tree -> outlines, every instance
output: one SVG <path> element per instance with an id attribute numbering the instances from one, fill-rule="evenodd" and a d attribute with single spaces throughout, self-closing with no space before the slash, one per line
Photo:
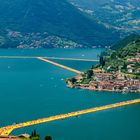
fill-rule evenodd
<path id="1" fill-rule="evenodd" d="M 100 56 L 100 65 L 103 67 L 105 64 L 105 58 L 102 56 Z"/>
<path id="2" fill-rule="evenodd" d="M 52 140 L 52 137 L 51 136 L 47 136 L 46 135 L 45 140 Z"/>
<path id="3" fill-rule="evenodd" d="M 89 70 L 86 72 L 87 78 L 88 79 L 90 79 L 93 75 L 93 70 Z"/>
<path id="4" fill-rule="evenodd" d="M 33 133 L 33 136 L 36 137 L 37 135 L 36 128 Z"/>
<path id="5" fill-rule="evenodd" d="M 76 78 L 71 78 L 71 80 L 70 80 L 73 84 L 77 81 Z"/>
<path id="6" fill-rule="evenodd" d="M 31 137 L 33 137 L 34 136 L 34 132 L 32 132 Z"/>

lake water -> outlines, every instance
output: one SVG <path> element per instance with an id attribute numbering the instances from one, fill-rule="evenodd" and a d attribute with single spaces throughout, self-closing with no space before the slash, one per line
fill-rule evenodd
<path id="1" fill-rule="evenodd" d="M 140 94 L 132 93 L 124 94 L 120 94 L 108 92 L 99 92 L 84 90 L 67 88 L 64 79 L 69 78 L 76 75 L 75 73 L 59 68 L 55 66 L 36 59 L 0 59 L 0 126 L 4 126 L 12 124 L 15 122 L 18 123 L 37 119 L 60 114 L 89 108 L 118 102 L 133 99 L 140 98 Z M 45 135 L 49 135 L 53 136 L 54 140 L 136 140 L 140 139 L 140 104 L 136 104 L 125 107 L 118 108 L 104 111 L 81 116 L 78 118 L 71 118 L 66 120 L 62 120 L 48 123 L 36 126 L 26 128 L 14 131 L 13 134 L 30 133 L 36 128 L 42 139 Z M 96 59 L 98 55 L 104 49 L 47 49 L 31 50 L 9 49 L 5 50 L 1 49 L 0 51 L 0 55 L 13 55 L 42 56 L 51 56 L 62 57 L 81 58 Z M 65 61 L 59 60 L 55 60 L 55 61 L 78 70 L 84 71 L 97 63 L 95 62 Z"/>

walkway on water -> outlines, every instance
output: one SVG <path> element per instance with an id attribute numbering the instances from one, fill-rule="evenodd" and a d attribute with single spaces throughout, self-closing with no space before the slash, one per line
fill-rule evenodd
<path id="1" fill-rule="evenodd" d="M 82 74 L 82 72 L 77 70 L 63 65 L 52 61 L 41 57 L 37 57 L 37 59 L 41 60 L 54 65 L 59 67 L 73 72 L 78 74 Z"/>
<path id="2" fill-rule="evenodd" d="M 99 107 L 92 108 L 84 110 L 73 112 L 65 114 L 58 115 L 46 118 L 35 120 L 33 121 L 25 122 L 13 125 L 1 128 L 0 129 L 0 136 L 9 136 L 12 132 L 13 131 L 17 129 L 18 129 L 31 126 L 40 124 L 54 121 L 59 120 L 65 119 L 73 117 L 76 117 L 82 115 L 91 113 L 105 110 L 109 109 L 118 108 L 116 107 L 126 106 L 132 104 L 140 103 L 140 99 L 134 99 L 136 100 L 131 100 L 118 103 L 107 105 Z"/>
<path id="3" fill-rule="evenodd" d="M 56 60 L 65 60 L 78 61 L 93 62 L 98 62 L 98 60 L 86 59 L 72 58 L 65 58 L 53 57 L 39 56 L 0 56 L 1 59 L 35 59 L 33 58 L 41 60 L 48 63 L 52 64 L 59 67 L 73 72 L 79 74 L 81 74 L 84 73 L 80 71 L 73 68 L 71 68 L 67 66 L 65 66 L 61 64 L 51 61 L 51 59 Z"/>
<path id="4" fill-rule="evenodd" d="M 0 56 L 0 59 L 31 59 L 39 57 L 48 59 L 57 60 L 66 60 L 75 61 L 79 61 L 92 62 L 99 62 L 99 60 L 93 59 L 89 59 L 75 58 L 68 58 L 58 57 L 54 57 L 40 56 Z"/>

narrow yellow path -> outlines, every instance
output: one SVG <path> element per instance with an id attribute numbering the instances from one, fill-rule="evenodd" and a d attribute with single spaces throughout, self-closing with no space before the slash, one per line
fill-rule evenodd
<path id="1" fill-rule="evenodd" d="M 89 59 L 75 58 L 68 58 L 58 57 L 54 57 L 40 56 L 0 56 L 0 59 L 29 59 L 39 57 L 49 59 L 50 59 L 54 60 L 52 59 L 57 60 L 66 60 L 75 61 L 79 61 L 92 62 L 97 62 L 100 60 L 93 59 Z"/>
<path id="2" fill-rule="evenodd" d="M 136 100 L 131 100 L 118 103 L 107 105 L 99 107 L 92 108 L 84 110 L 73 112 L 65 114 L 58 115 L 46 118 L 44 118 L 32 121 L 26 122 L 21 123 L 9 126 L 8 126 L 1 128 L 0 129 L 0 136 L 9 136 L 12 132 L 13 131 L 16 129 L 18 129 L 31 126 L 40 124 L 54 121 L 59 120 L 65 119 L 78 116 L 82 115 L 96 112 L 106 110 L 115 108 L 123 106 L 126 106 L 132 104 L 140 103 L 140 99 L 134 99 Z"/>
<path id="3" fill-rule="evenodd" d="M 58 63 L 52 61 L 41 57 L 35 57 L 38 59 L 46 62 L 54 65 L 67 70 L 74 72 L 78 74 L 82 74 L 82 72 L 78 70 L 68 67 Z"/>

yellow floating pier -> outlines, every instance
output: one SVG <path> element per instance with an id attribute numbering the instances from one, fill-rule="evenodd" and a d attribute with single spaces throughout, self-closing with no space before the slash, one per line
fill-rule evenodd
<path id="1" fill-rule="evenodd" d="M 58 115 L 46 118 L 36 120 L 22 123 L 17 124 L 1 128 L 0 129 L 0 136 L 9 136 L 12 132 L 14 130 L 22 128 L 31 126 L 40 124 L 54 121 L 58 120 L 65 119 L 78 116 L 82 115 L 96 112 L 105 110 L 119 107 L 124 106 L 126 106 L 132 104 L 140 103 L 140 99 L 134 99 L 136 100 L 131 100 L 118 103 L 107 105 L 99 107 L 92 108 L 84 110 L 73 112 L 65 114 Z"/>
<path id="2" fill-rule="evenodd" d="M 30 59 L 39 57 L 48 59 L 57 60 L 64 60 L 75 61 L 79 61 L 92 62 L 97 62 L 100 60 L 93 59 L 89 59 L 75 58 L 68 58 L 58 57 L 54 57 L 40 56 L 0 56 L 0 59 Z"/>
<path id="3" fill-rule="evenodd" d="M 41 57 L 37 57 L 37 59 L 41 60 L 54 65 L 62 68 L 76 73 L 79 74 L 83 73 L 82 72 L 69 67 L 63 65 L 52 61 Z"/>

